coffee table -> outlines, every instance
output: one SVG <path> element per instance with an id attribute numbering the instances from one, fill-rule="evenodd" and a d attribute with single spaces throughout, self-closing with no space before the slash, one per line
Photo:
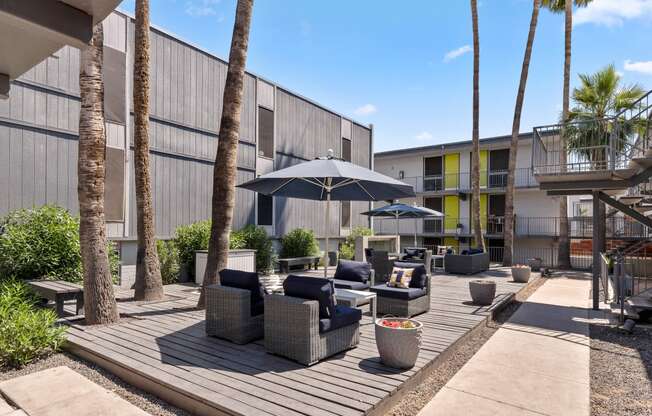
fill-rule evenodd
<path id="1" fill-rule="evenodd" d="M 370 303 L 370 310 L 372 318 L 373 318 L 375 322 L 377 310 L 377 298 L 376 293 L 372 292 L 346 289 L 335 288 L 335 297 L 338 304 L 343 304 L 350 307 L 356 308 L 356 307 Z"/>

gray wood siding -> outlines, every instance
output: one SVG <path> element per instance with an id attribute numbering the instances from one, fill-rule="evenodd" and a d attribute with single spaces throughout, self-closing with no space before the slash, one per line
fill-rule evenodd
<path id="1" fill-rule="evenodd" d="M 152 193 L 155 216 L 156 235 L 160 237 L 172 236 L 178 226 L 210 218 L 212 190 L 213 163 L 177 157 L 155 153 L 150 156 L 152 184 Z M 236 192 L 237 207 L 234 213 L 233 228 L 238 229 L 249 223 L 253 223 L 255 210 L 253 193 L 238 188 Z M 130 236 L 136 236 L 136 207 L 133 162 L 129 165 L 130 184 L 129 209 L 130 214 L 129 231 Z M 237 176 L 237 182 L 241 183 L 254 178 L 254 172 L 239 170 Z M 130 161 L 133 160 L 133 151 L 130 151 Z"/>
<path id="2" fill-rule="evenodd" d="M 323 156 L 327 154 L 328 149 L 333 149 L 336 155 L 340 155 L 340 133 L 341 129 L 340 122 L 340 117 L 313 104 L 289 93 L 281 89 L 277 89 L 276 100 L 276 135 L 275 140 L 277 152 L 306 159 L 311 159 L 318 156 Z"/>
<path id="3" fill-rule="evenodd" d="M 352 124 L 352 162 L 359 165 L 371 168 L 371 130 L 353 123 Z M 369 227 L 369 221 L 368 217 L 359 214 L 372 208 L 368 202 L 351 202 L 352 217 L 351 222 L 352 227 L 359 226 Z"/>

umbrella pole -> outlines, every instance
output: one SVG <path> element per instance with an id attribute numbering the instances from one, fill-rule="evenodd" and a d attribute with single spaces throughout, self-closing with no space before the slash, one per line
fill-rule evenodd
<path id="1" fill-rule="evenodd" d="M 330 214 L 330 204 L 331 198 L 330 191 L 327 191 L 326 210 L 326 218 L 325 222 L 326 226 L 325 237 L 324 263 L 324 278 L 328 278 L 328 268 L 329 258 L 328 254 L 329 244 L 329 236 Z"/>
<path id="2" fill-rule="evenodd" d="M 417 230 L 418 226 L 417 224 L 417 220 L 415 217 L 414 222 L 414 247 L 417 247 Z"/>
<path id="3" fill-rule="evenodd" d="M 396 252 L 399 253 L 401 252 L 400 244 L 399 229 L 399 216 L 398 211 L 395 215 L 396 221 Z"/>

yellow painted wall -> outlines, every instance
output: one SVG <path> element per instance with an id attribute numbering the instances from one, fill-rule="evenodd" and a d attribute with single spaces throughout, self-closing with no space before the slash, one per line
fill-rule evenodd
<path id="1" fill-rule="evenodd" d="M 444 154 L 444 171 L 445 179 L 444 183 L 445 189 L 457 189 L 459 184 L 459 161 L 460 157 L 459 153 L 453 153 L 449 154 Z"/>
<path id="2" fill-rule="evenodd" d="M 456 195 L 445 195 L 444 198 L 444 212 L 445 216 L 444 221 L 444 232 L 455 232 L 457 225 L 459 221 L 459 197 Z"/>
<path id="3" fill-rule="evenodd" d="M 452 246 L 455 250 L 458 255 L 459 253 L 459 242 L 456 238 L 452 237 L 445 237 L 443 243 L 443 245 L 448 246 Z"/>
<path id="4" fill-rule="evenodd" d="M 480 194 L 480 215 L 482 226 L 483 233 L 486 233 L 487 229 L 488 207 L 488 194 Z M 472 221 L 473 217 L 473 212 L 472 199 L 471 204 L 469 204 L 470 209 L 469 216 Z M 471 228 L 472 226 L 471 233 L 474 234 L 473 224 L 470 220 Z M 473 199 L 470 194 L 469 198 Z"/>
<path id="5" fill-rule="evenodd" d="M 488 151 L 486 150 L 480 150 L 480 178 L 479 182 L 481 187 L 487 187 L 488 175 Z"/>

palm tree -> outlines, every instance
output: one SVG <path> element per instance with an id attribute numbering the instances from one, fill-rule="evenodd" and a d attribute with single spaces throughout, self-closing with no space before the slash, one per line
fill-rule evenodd
<path id="1" fill-rule="evenodd" d="M 106 141 L 104 118 L 104 87 L 102 75 L 103 51 L 103 28 L 101 22 L 93 28 L 93 36 L 89 44 L 81 50 L 79 83 L 80 87 L 80 109 L 78 155 L 78 198 L 80 213 L 80 224 L 79 231 L 83 270 L 83 279 L 85 301 L 84 306 L 85 319 L 88 324 L 106 324 L 118 321 L 119 316 L 114 294 L 108 255 L 104 208 L 105 163 Z"/>
<path id="2" fill-rule="evenodd" d="M 134 299 L 151 301 L 162 299 L 164 294 L 155 237 L 154 215 L 152 203 L 151 184 L 149 165 L 149 51 L 150 47 L 149 36 L 149 0 L 137 0 L 135 6 L 136 17 L 135 28 L 135 39 L 133 89 L 134 121 L 134 157 L 137 230 L 138 241 L 136 274 Z"/>
<path id="3" fill-rule="evenodd" d="M 235 203 L 235 193 L 237 161 L 237 153 L 240 125 L 244 80 L 244 74 L 246 62 L 251 19 L 253 8 L 253 0 L 238 0 L 230 50 L 228 68 L 223 98 L 223 102 L 218 145 L 213 175 L 212 216 L 211 233 L 209 243 L 207 262 L 201 294 L 197 306 L 203 308 L 204 304 L 205 286 L 218 282 L 218 271 L 226 268 L 229 244 L 229 236 Z"/>
<path id="4" fill-rule="evenodd" d="M 476 246 L 481 247 L 484 251 L 485 247 L 480 216 L 480 174 L 479 170 L 480 160 L 479 137 L 479 36 L 477 6 L 477 0 L 471 0 L 472 25 L 473 29 L 473 48 L 474 52 L 473 67 L 473 117 L 472 140 L 472 174 L 471 178 L 472 182 L 472 221 L 474 225 L 474 235 Z"/>
<path id="5" fill-rule="evenodd" d="M 573 1 L 559 0 L 542 0 L 542 6 L 550 10 L 554 13 L 565 13 L 565 48 L 563 90 L 562 123 L 566 123 L 568 121 L 570 94 L 570 81 L 572 38 L 572 15 Z M 559 205 L 560 227 L 560 235 L 558 251 L 558 266 L 563 269 L 570 268 L 570 249 L 569 228 L 567 210 L 567 196 L 561 196 Z M 562 170 L 566 170 L 567 156 L 565 152 L 561 152 L 560 157 L 560 163 Z M 593 0 L 573 0 L 576 7 L 586 7 Z M 562 140 L 564 140 L 565 134 L 561 134 Z"/>
<path id="6" fill-rule="evenodd" d="M 534 0 L 529 30 L 521 72 L 519 86 L 517 94 L 514 114 L 509 156 L 508 175 L 505 202 L 505 221 L 504 244 L 503 265 L 508 266 L 512 266 L 513 256 L 514 222 L 514 196 L 515 174 L 521 116 L 527 80 L 532 49 L 535 36 L 540 4 L 540 0 Z"/>

